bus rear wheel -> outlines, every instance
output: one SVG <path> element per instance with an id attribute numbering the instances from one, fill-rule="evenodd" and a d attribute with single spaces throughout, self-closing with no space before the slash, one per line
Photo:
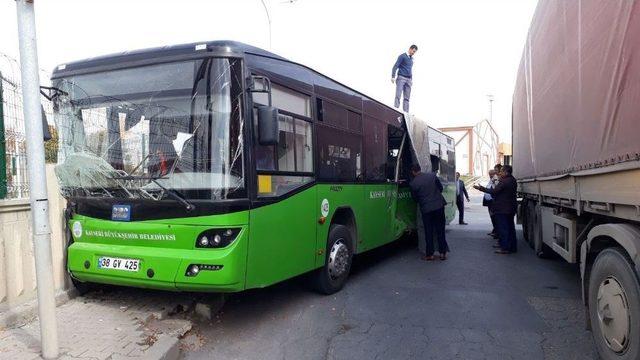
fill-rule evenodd
<path id="1" fill-rule="evenodd" d="M 610 248 L 602 251 L 597 257 L 590 272 L 589 291 L 589 314 L 592 326 L 593 336 L 598 351 L 602 359 L 640 359 L 640 336 L 639 332 L 640 312 L 640 289 L 636 275 L 627 256 L 620 250 L 616 248 Z"/>
<path id="2" fill-rule="evenodd" d="M 326 253 L 324 266 L 314 272 L 314 284 L 317 291 L 323 294 L 330 295 L 342 289 L 348 277 L 351 267 L 353 258 L 353 254 L 351 234 L 349 230 L 346 226 L 336 224 L 331 226 L 328 237 Z"/>

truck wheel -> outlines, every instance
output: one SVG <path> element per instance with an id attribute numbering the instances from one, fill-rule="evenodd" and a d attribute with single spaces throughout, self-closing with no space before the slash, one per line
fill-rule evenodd
<path id="1" fill-rule="evenodd" d="M 342 225 L 332 225 L 329 231 L 326 254 L 325 259 L 325 263 L 323 267 L 315 271 L 314 276 L 315 289 L 322 294 L 330 295 L 342 289 L 348 277 L 351 268 L 353 256 L 352 242 L 351 235 L 347 227 Z"/>
<path id="2" fill-rule="evenodd" d="M 640 289 L 637 277 L 628 258 L 620 249 L 610 248 L 602 251 L 597 257 L 590 273 L 589 290 L 589 312 L 594 340 L 601 359 L 640 359 Z"/>

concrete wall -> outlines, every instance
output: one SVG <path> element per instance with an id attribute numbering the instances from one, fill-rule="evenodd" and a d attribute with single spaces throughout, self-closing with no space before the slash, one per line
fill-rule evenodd
<path id="1" fill-rule="evenodd" d="M 28 199 L 19 199 L 17 200 L 0 200 L 0 314 L 13 311 L 36 298 L 36 290 L 35 267 L 31 235 L 30 205 Z M 50 219 L 52 232 L 51 237 L 53 266 L 55 287 L 58 292 L 62 292 L 71 286 L 65 270 L 65 250 L 64 221 L 63 212 L 65 205 L 65 200 L 60 196 L 52 165 L 47 165 L 47 179 L 48 183 Z"/>

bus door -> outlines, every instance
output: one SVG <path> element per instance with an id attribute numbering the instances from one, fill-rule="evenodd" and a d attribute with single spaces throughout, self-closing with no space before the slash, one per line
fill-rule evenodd
<path id="1" fill-rule="evenodd" d="M 257 191 L 254 208 L 250 211 L 250 238 L 247 262 L 246 287 L 262 287 L 305 272 L 313 269 L 315 261 L 316 231 L 316 190 L 311 186 L 314 180 L 313 143 L 313 124 L 311 116 L 310 96 L 297 92 L 274 83 L 271 87 L 273 106 L 278 109 L 277 122 L 271 128 L 277 129 L 273 142 L 262 144 L 257 130 L 254 134 L 254 144 L 253 149 L 255 161 Z M 265 93 L 255 92 L 253 96 L 254 109 L 253 113 L 254 128 L 258 129 L 259 107 L 271 104 Z"/>
<path id="2" fill-rule="evenodd" d="M 394 178 L 395 194 L 394 201 L 391 207 L 391 225 L 389 228 L 391 239 L 397 239 L 408 229 L 415 227 L 416 209 L 416 205 L 411 196 L 411 191 L 409 187 L 412 160 L 411 144 L 407 134 L 403 132 L 398 149 L 398 157 L 395 166 Z"/>
<path id="3" fill-rule="evenodd" d="M 409 186 L 409 174 L 412 160 L 409 148 L 410 144 L 405 131 L 401 128 L 389 126 L 389 138 L 388 142 L 389 146 L 390 162 L 389 171 L 389 194 L 387 208 L 389 222 L 387 239 L 394 240 L 400 237 L 406 229 L 413 226 L 415 215 L 415 206 L 411 198 Z"/>
<path id="4" fill-rule="evenodd" d="M 388 227 L 390 219 L 388 197 L 391 186 L 389 178 L 389 159 L 390 155 L 388 145 L 388 126 L 386 122 L 364 114 L 364 133 L 363 140 L 365 159 L 365 183 L 363 197 L 363 210 L 362 223 L 358 225 L 361 241 L 358 251 L 364 251 L 386 243 L 389 239 Z"/>

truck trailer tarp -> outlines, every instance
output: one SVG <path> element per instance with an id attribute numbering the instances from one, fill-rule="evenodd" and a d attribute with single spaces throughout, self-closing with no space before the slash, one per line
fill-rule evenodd
<path id="1" fill-rule="evenodd" d="M 515 176 L 520 179 L 529 179 L 566 174 L 640 159 L 640 2 L 625 0 L 581 0 L 571 1 L 541 0 L 538 5 L 528 35 L 517 77 L 513 103 L 513 160 Z"/>

